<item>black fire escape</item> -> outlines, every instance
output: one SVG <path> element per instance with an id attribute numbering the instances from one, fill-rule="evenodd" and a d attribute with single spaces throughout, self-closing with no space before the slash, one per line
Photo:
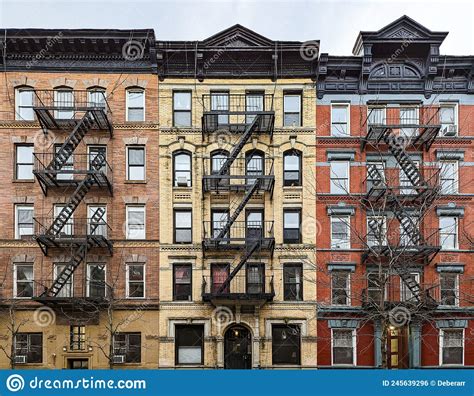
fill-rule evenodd
<path id="1" fill-rule="evenodd" d="M 222 138 L 227 141 L 238 139 L 231 151 L 219 159 L 217 169 L 206 169 L 203 178 L 203 192 L 230 197 L 231 201 L 228 210 L 217 219 L 213 218 L 203 224 L 204 229 L 203 250 L 205 255 L 226 252 L 234 257 L 234 262 L 218 274 L 212 273 L 210 277 L 203 277 L 202 300 L 220 304 L 235 302 L 251 304 L 270 301 L 274 298 L 273 278 L 264 274 L 264 266 L 257 262 L 263 254 L 272 254 L 274 248 L 273 221 L 263 221 L 263 214 L 255 219 L 248 218 L 244 221 L 238 220 L 249 202 L 257 194 L 269 194 L 271 199 L 274 187 L 273 158 L 250 158 L 243 156 L 242 151 L 251 138 L 266 135 L 272 136 L 274 124 L 273 95 L 261 94 L 255 95 L 223 94 L 215 94 L 203 95 L 204 112 L 202 119 L 203 139 L 206 135 L 216 140 Z"/>
<path id="2" fill-rule="evenodd" d="M 112 244 L 109 238 L 109 226 L 105 220 L 106 210 L 102 207 L 98 207 L 85 218 L 77 218 L 74 213 L 88 192 L 93 189 L 102 190 L 112 195 L 112 171 L 106 159 L 105 153 L 99 150 L 91 151 L 86 154 L 74 153 L 87 134 L 96 133 L 107 133 L 111 138 L 113 133 L 110 110 L 104 93 L 74 90 L 63 92 L 48 90 L 36 90 L 35 95 L 34 110 L 46 136 L 50 133 L 70 132 L 63 144 L 49 148 L 50 152 L 34 153 L 34 173 L 46 197 L 49 189 L 54 189 L 70 196 L 67 202 L 60 206 L 58 210 L 51 210 L 49 217 L 35 217 L 35 239 L 46 257 L 51 249 L 71 256 L 69 261 L 64 264 L 62 269 L 49 280 L 42 280 L 36 288 L 35 300 L 45 303 L 57 304 L 72 299 L 74 287 L 71 283 L 74 272 L 86 258 L 87 252 L 94 248 L 98 248 L 112 255 Z M 66 285 L 73 290 L 63 293 Z M 86 295 L 85 290 L 81 294 Z"/>
<path id="3" fill-rule="evenodd" d="M 432 288 L 423 286 L 412 274 L 413 267 L 429 265 L 440 249 L 439 234 L 438 229 L 430 230 L 422 226 L 424 215 L 439 193 L 439 169 L 434 166 L 424 166 L 413 159 L 413 153 L 428 151 L 442 127 L 439 123 L 439 107 L 428 107 L 418 108 L 418 117 L 414 119 L 385 117 L 380 114 L 369 112 L 367 120 L 367 135 L 362 138 L 361 147 L 368 154 L 377 154 L 381 160 L 367 163 L 367 191 L 362 200 L 368 219 L 367 223 L 366 250 L 362 257 L 362 262 L 368 266 L 385 265 L 391 268 L 391 272 L 399 276 L 410 297 L 406 302 L 399 295 L 399 301 L 389 301 L 393 296 L 385 296 L 385 305 L 392 306 L 402 302 L 415 305 L 419 308 L 433 308 L 437 303 L 431 294 Z M 379 285 L 380 289 L 375 300 L 370 295 L 370 287 L 364 290 L 363 300 L 366 307 L 379 306 L 379 299 L 387 290 L 385 285 Z M 394 176 L 390 174 L 391 170 L 385 168 L 384 160 L 389 161 L 394 158 L 399 168 L 399 175 Z M 399 226 L 399 235 L 393 232 L 393 227 L 388 228 L 386 220 L 389 216 L 396 219 Z M 399 177 L 403 173 L 405 177 L 402 183 Z"/>

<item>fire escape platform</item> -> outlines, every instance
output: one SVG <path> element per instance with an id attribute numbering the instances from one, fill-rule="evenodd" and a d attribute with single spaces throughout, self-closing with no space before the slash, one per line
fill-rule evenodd
<path id="1" fill-rule="evenodd" d="M 258 191 L 272 192 L 274 187 L 275 178 L 273 175 L 265 176 L 256 176 L 234 175 L 205 175 L 203 178 L 203 188 L 204 192 L 245 192 L 250 188 L 251 188 L 255 179 L 259 179 Z"/>
<path id="2" fill-rule="evenodd" d="M 208 112 L 204 112 L 202 118 L 202 129 L 203 133 L 214 133 L 225 132 L 233 134 L 239 134 L 244 133 L 246 129 L 253 123 L 250 121 L 223 122 L 219 120 L 219 116 L 235 116 L 236 118 L 249 116 L 247 115 L 261 116 L 258 125 L 255 130 L 254 133 L 272 134 L 274 126 L 275 116 L 274 111 L 266 111 L 252 113 L 246 112 L 219 112 L 212 111 Z"/>

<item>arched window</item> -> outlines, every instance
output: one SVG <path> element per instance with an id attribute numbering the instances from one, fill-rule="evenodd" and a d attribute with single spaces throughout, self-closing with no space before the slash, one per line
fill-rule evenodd
<path id="1" fill-rule="evenodd" d="M 55 118 L 60 119 L 72 119 L 74 116 L 74 99 L 73 88 L 65 86 L 61 86 L 54 89 L 54 100 L 55 114 Z"/>
<path id="2" fill-rule="evenodd" d="M 253 150 L 246 153 L 246 176 L 260 176 L 264 174 L 264 153 L 257 150 Z M 247 179 L 247 184 L 250 185 L 254 184 L 255 179 Z"/>
<path id="3" fill-rule="evenodd" d="M 29 121 L 34 120 L 34 112 L 33 108 L 34 94 L 34 89 L 29 86 L 22 86 L 16 88 L 15 93 L 15 120 L 27 120 Z"/>
<path id="4" fill-rule="evenodd" d="M 302 186 L 301 160 L 301 153 L 297 150 L 289 150 L 284 153 L 284 186 Z"/>
<path id="5" fill-rule="evenodd" d="M 87 89 L 87 106 L 90 107 L 101 108 L 105 108 L 106 106 L 106 89 L 102 87 L 96 86 Z"/>
<path id="6" fill-rule="evenodd" d="M 225 150 L 216 150 L 211 153 L 211 174 L 218 174 L 221 168 L 222 167 L 229 156 L 229 152 Z M 228 174 L 229 172 L 230 171 L 225 172 Z"/>
<path id="7" fill-rule="evenodd" d="M 189 187 L 192 185 L 191 180 L 191 153 L 184 151 L 180 151 L 173 154 L 173 162 L 174 182 L 174 186 L 179 187 Z"/>

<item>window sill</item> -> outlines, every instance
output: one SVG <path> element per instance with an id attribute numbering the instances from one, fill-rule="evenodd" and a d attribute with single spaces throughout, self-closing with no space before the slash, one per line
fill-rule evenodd
<path id="1" fill-rule="evenodd" d="M 181 191 L 190 191 L 192 190 L 192 186 L 172 186 L 174 192 L 174 190 Z"/>
<path id="2" fill-rule="evenodd" d="M 145 180 L 125 180 L 124 184 L 147 184 L 147 181 Z"/>
<path id="3" fill-rule="evenodd" d="M 285 186 L 284 184 L 283 189 L 284 190 L 301 190 L 303 189 L 302 185 L 289 186 Z"/>
<path id="4" fill-rule="evenodd" d="M 12 183 L 16 183 L 23 184 L 23 183 L 30 184 L 35 183 L 35 180 L 33 179 L 29 180 L 31 179 L 12 179 Z"/>

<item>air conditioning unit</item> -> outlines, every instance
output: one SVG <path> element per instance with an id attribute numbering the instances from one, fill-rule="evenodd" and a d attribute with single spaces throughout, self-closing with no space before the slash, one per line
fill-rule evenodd
<path id="1" fill-rule="evenodd" d="M 116 364 L 121 364 L 125 363 L 125 355 L 114 355 L 113 358 L 113 363 Z"/>
<path id="2" fill-rule="evenodd" d="M 442 130 L 442 135 L 445 136 L 455 136 L 457 133 L 457 125 L 446 125 Z"/>
<path id="3" fill-rule="evenodd" d="M 187 187 L 188 185 L 188 181 L 186 177 L 177 177 L 177 186 L 183 187 Z"/>
<path id="4" fill-rule="evenodd" d="M 27 357 L 24 355 L 18 355 L 14 357 L 14 362 L 18 364 L 23 364 L 27 363 Z"/>

